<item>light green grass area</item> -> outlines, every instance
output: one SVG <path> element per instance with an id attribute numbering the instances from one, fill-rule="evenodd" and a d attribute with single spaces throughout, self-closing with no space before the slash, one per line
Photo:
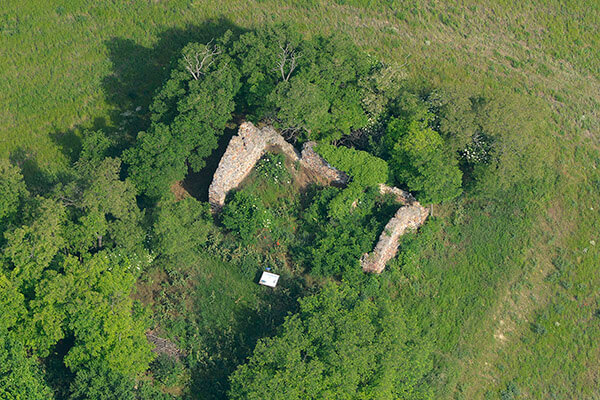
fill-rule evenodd
<path id="1" fill-rule="evenodd" d="M 525 4 L 509 1 L 460 2 L 340 0 L 329 2 L 314 0 L 290 1 L 161 1 L 147 0 L 88 2 L 82 1 L 5 0 L 0 10 L 0 71 L 0 157 L 9 156 L 18 163 L 27 160 L 52 173 L 59 171 L 76 153 L 80 137 L 86 128 L 120 129 L 124 138 L 131 138 L 145 123 L 152 94 L 161 84 L 177 51 L 190 40 L 207 41 L 228 29 L 241 31 L 272 22 L 295 23 L 306 35 L 344 31 L 362 47 L 389 64 L 400 64 L 409 78 L 469 95 L 487 93 L 513 97 L 518 107 L 536 113 L 538 120 L 525 134 L 534 134 L 528 141 L 543 147 L 546 158 L 530 165 L 549 172 L 538 193 L 515 188 L 514 197 L 440 208 L 440 219 L 430 221 L 419 236 L 407 242 L 389 280 L 405 279 L 397 295 L 418 317 L 435 350 L 436 368 L 434 383 L 437 398 L 562 398 L 585 399 L 600 395 L 600 330 L 599 253 L 600 171 L 599 158 L 600 118 L 600 1 L 538 0 Z M 197 298 L 209 296 L 232 278 L 222 264 L 202 271 L 201 282 L 209 282 Z M 242 295 L 259 308 L 257 289 L 233 284 L 231 292 Z"/>

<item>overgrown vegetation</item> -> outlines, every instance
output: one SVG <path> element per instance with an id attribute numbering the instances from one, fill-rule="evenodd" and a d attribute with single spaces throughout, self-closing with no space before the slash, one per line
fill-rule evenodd
<path id="1" fill-rule="evenodd" d="M 394 398 L 585 398 L 597 395 L 599 297 L 597 289 L 598 117 L 598 7 L 588 2 L 483 3 L 338 1 L 324 6 L 321 1 L 196 3 L 180 0 L 169 2 L 94 3 L 74 1 L 64 4 L 7 1 L 0 13 L 0 43 L 10 56 L 0 62 L 7 77 L 0 82 L 1 102 L 9 112 L 1 118 L 0 173 L 0 397 L 58 399 L 278 398 L 369 397 Z M 211 173 L 205 166 L 227 127 L 244 118 L 274 124 L 292 143 L 315 139 L 325 159 L 352 175 L 345 189 L 301 186 L 296 168 L 279 155 L 268 154 L 238 191 L 230 195 L 223 213 L 214 220 L 205 204 L 191 197 L 175 202 L 168 188 L 190 172 Z M 397 206 L 374 188 L 384 181 L 412 191 L 423 204 L 437 203 L 435 214 L 416 235 L 405 236 L 399 254 L 381 276 L 362 275 L 357 261 L 371 247 Z M 151 330 L 180 348 L 179 356 L 153 354 L 144 333 Z M 275 291 L 255 284 L 265 267 L 282 276 Z"/>

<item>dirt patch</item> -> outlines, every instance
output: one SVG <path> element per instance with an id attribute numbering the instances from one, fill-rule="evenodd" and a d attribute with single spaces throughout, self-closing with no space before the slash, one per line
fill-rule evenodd
<path id="1" fill-rule="evenodd" d="M 187 354 L 183 350 L 179 349 L 176 344 L 167 339 L 161 337 L 157 335 L 155 330 L 152 330 L 146 333 L 147 340 L 155 346 L 155 347 L 151 350 L 157 354 L 165 354 L 179 360 Z"/>
<path id="2" fill-rule="evenodd" d="M 173 194 L 177 202 L 191 196 L 189 192 L 183 187 L 183 181 L 177 181 L 171 185 L 170 190 Z"/>

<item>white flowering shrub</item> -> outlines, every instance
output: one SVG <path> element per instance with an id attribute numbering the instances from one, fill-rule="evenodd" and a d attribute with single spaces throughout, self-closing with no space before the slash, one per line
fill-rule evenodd
<path id="1" fill-rule="evenodd" d="M 291 175 L 285 165 L 285 158 L 282 154 L 268 153 L 256 164 L 256 170 L 260 176 L 266 177 L 267 179 L 276 183 L 290 183 L 291 179 Z"/>
<path id="2" fill-rule="evenodd" d="M 491 141 L 484 135 L 479 134 L 474 136 L 472 142 L 467 145 L 460 153 L 462 158 L 468 163 L 473 164 L 483 164 L 488 163 L 490 159 L 491 149 Z"/>

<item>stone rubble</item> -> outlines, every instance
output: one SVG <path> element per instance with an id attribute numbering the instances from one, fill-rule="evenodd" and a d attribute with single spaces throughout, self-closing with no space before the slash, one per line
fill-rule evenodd
<path id="1" fill-rule="evenodd" d="M 370 272 L 381 273 L 385 268 L 388 261 L 396 256 L 398 250 L 400 237 L 409 229 L 416 229 L 424 223 L 429 214 L 429 210 L 421 206 L 411 194 L 398 188 L 380 184 L 379 188 L 380 194 L 392 194 L 397 202 L 403 204 L 386 225 L 374 249 L 371 253 L 365 253 L 361 258 L 361 266 L 364 272 Z"/>
<path id="2" fill-rule="evenodd" d="M 417 201 L 409 205 L 400 207 L 393 217 L 386 225 L 372 253 L 365 253 L 361 259 L 361 266 L 364 272 L 370 272 L 381 273 L 385 268 L 387 262 L 396 256 L 398 250 L 400 237 L 409 229 L 416 229 L 424 223 L 429 213 L 427 209 L 421 206 Z"/>
<path id="3" fill-rule="evenodd" d="M 314 180 L 326 185 L 341 186 L 345 186 L 349 180 L 349 176 L 344 172 L 333 167 L 314 150 L 316 143 L 311 141 L 304 144 L 301 155 L 300 165 L 312 176 Z"/>

